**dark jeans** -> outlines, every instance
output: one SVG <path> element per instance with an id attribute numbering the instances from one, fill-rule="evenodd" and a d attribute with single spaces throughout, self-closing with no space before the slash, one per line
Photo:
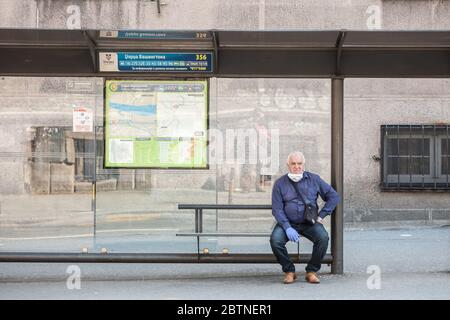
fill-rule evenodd
<path id="1" fill-rule="evenodd" d="M 325 255 L 328 247 L 329 237 L 327 231 L 321 223 L 317 223 L 313 225 L 299 224 L 290 224 L 301 235 L 313 242 L 313 249 L 311 258 L 305 269 L 308 272 L 317 272 L 321 267 L 321 261 Z M 282 267 L 283 272 L 295 272 L 295 267 L 287 252 L 286 244 L 289 240 L 283 228 L 277 223 L 271 235 L 270 242 L 272 250 L 277 260 Z"/>

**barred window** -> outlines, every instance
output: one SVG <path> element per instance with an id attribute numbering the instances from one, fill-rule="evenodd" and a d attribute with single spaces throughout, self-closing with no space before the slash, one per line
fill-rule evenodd
<path id="1" fill-rule="evenodd" d="M 449 153 L 450 137 L 450 125 L 383 125 L 381 128 L 381 138 L 382 144 L 381 148 L 382 158 L 382 162 L 381 171 L 383 180 L 381 184 L 383 190 L 450 190 L 450 157 Z"/>

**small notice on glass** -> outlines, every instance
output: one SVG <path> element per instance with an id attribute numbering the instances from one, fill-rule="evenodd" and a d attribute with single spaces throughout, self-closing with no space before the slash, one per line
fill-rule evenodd
<path id="1" fill-rule="evenodd" d="M 73 132 L 93 132 L 93 114 L 91 109 L 84 107 L 74 107 L 73 110 Z"/>

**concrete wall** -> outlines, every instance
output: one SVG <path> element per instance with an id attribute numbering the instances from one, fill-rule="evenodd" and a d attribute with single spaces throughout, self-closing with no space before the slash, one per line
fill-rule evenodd
<path id="1" fill-rule="evenodd" d="M 293 29 L 401 29 L 420 30 L 449 29 L 450 2 L 446 0 L 342 0 L 301 1 L 293 0 L 270 1 L 266 0 L 210 0 L 206 1 L 192 0 L 163 0 L 160 14 L 158 13 L 156 1 L 146 0 L 110 0 L 106 1 L 90 0 L 2 0 L 0 15 L 0 27 L 33 28 L 61 28 L 106 29 L 110 28 L 127 29 L 274 29 L 282 30 Z"/>

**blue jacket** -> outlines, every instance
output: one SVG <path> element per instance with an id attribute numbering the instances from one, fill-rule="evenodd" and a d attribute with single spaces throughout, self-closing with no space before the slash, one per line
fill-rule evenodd
<path id="1" fill-rule="evenodd" d="M 272 193 L 272 213 L 278 223 L 282 226 L 284 230 L 291 227 L 290 223 L 300 223 L 303 221 L 304 209 L 304 203 L 298 198 L 297 194 L 292 185 L 287 174 L 277 179 L 274 185 Z M 318 208 L 317 201 L 319 195 L 325 202 L 325 204 L 319 213 L 320 218 L 330 215 L 340 200 L 338 193 L 318 175 L 310 172 L 305 171 L 301 180 L 296 184 L 306 203 L 311 203 Z"/>

